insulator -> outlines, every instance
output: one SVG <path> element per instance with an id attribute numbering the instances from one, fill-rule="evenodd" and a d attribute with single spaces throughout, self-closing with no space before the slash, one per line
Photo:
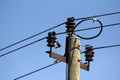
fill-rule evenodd
<path id="1" fill-rule="evenodd" d="M 94 57 L 94 54 L 86 54 L 85 57 L 89 56 L 90 57 Z"/>
<path id="2" fill-rule="evenodd" d="M 48 42 L 47 46 L 50 47 L 54 47 L 55 45 L 56 39 L 55 34 L 57 33 L 53 32 L 49 32 L 48 34 L 47 41 Z"/>
<path id="3" fill-rule="evenodd" d="M 86 57 L 86 59 L 84 60 L 89 61 L 93 61 L 92 57 Z"/>
<path id="4" fill-rule="evenodd" d="M 75 25 L 74 21 L 74 17 L 70 17 L 72 18 L 68 18 L 66 24 L 66 29 L 67 27 L 66 31 L 68 35 L 72 36 L 72 35 L 74 31 L 74 27 Z"/>
<path id="5" fill-rule="evenodd" d="M 86 59 L 84 60 L 89 61 L 93 61 L 92 57 L 94 56 L 92 55 L 85 54 L 87 55 L 85 55 Z"/>
<path id="6" fill-rule="evenodd" d="M 87 45 L 86 46 L 85 56 L 87 58 L 84 60 L 89 61 L 93 61 L 93 59 L 92 59 L 94 56 L 93 48 L 94 50 L 93 46 Z"/>
<path id="7" fill-rule="evenodd" d="M 90 45 L 86 45 L 86 51 L 92 51 L 94 49 L 93 46 Z"/>

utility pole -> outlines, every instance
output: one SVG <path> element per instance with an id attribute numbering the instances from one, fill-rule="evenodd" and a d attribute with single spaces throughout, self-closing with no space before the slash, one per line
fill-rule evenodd
<path id="1" fill-rule="evenodd" d="M 49 32 L 47 37 L 45 37 L 47 40 L 47 44 L 48 42 L 47 46 L 51 49 L 50 50 L 45 52 L 49 54 L 49 57 L 51 57 L 55 59 L 56 59 L 55 63 L 52 64 L 42 68 L 29 73 L 15 79 L 15 80 L 21 78 L 38 71 L 46 68 L 56 64 L 59 60 L 59 62 L 63 62 L 69 65 L 68 66 L 68 67 L 66 71 L 68 71 L 66 77 L 67 75 L 66 79 L 67 78 L 66 80 L 80 80 L 80 68 L 85 69 L 83 70 L 89 71 L 90 69 L 90 62 L 93 61 L 94 53 L 94 51 L 92 50 L 97 49 L 110 47 L 119 46 L 119 45 L 108 46 L 95 48 L 92 46 L 88 44 L 87 46 L 86 44 L 85 51 L 81 52 L 79 47 L 80 47 L 81 43 L 80 45 L 80 39 L 92 39 L 97 37 L 101 34 L 103 27 L 103 26 L 100 20 L 97 20 L 94 16 L 92 17 L 87 17 L 83 19 L 76 24 L 75 24 L 74 20 L 75 21 L 74 17 L 67 18 L 67 22 L 63 23 L 66 24 L 66 29 L 67 27 L 66 31 L 67 35 L 66 40 L 66 45 L 64 55 L 61 55 L 57 53 L 53 52 L 52 53 L 52 49 L 53 47 L 57 48 L 61 47 L 61 44 L 57 41 L 56 40 L 56 35 L 66 33 L 64 32 L 55 34 L 57 33 L 55 31 L 51 32 Z M 100 28 L 101 28 L 98 34 L 92 37 L 83 37 L 79 35 L 78 35 L 74 33 L 80 30 L 76 30 L 75 32 L 76 27 L 81 23 L 85 21 L 87 21 L 88 20 L 92 20 L 94 23 L 95 21 L 98 22 L 100 24 Z M 83 63 L 81 62 L 80 58 L 80 54 L 83 54 L 81 53 L 85 53 L 85 61 L 87 62 Z M 45 31 L 47 31 L 53 29 L 55 27 L 51 28 Z M 94 28 L 89 28 L 87 29 L 82 29 L 85 30 L 92 29 Z M 37 41 L 30 43 L 31 44 L 36 42 Z M 55 26 L 56 27 L 61 25 L 59 25 Z M 39 42 L 41 40 L 40 38 Z"/>
<path id="2" fill-rule="evenodd" d="M 66 31 L 68 35 L 68 37 L 66 39 L 66 56 L 67 54 L 66 58 L 67 56 L 68 70 L 68 80 L 80 80 L 80 48 L 79 50 L 80 44 L 80 39 L 76 37 L 76 38 L 73 36 L 75 24 L 74 19 L 73 17 L 69 18 L 68 17 L 66 24 L 66 29 L 67 27 Z"/>
<path id="3" fill-rule="evenodd" d="M 89 65 L 87 64 L 82 63 L 80 60 L 80 54 L 81 54 L 80 50 L 79 46 L 80 48 L 80 38 L 74 36 L 74 31 L 75 27 L 74 18 L 72 17 L 70 18 L 68 18 L 66 24 L 66 29 L 67 27 L 66 32 L 67 32 L 66 43 L 65 54 L 63 55 L 57 54 L 59 53 L 52 52 L 52 47 L 55 47 L 56 39 L 57 39 L 55 35 L 57 34 L 54 32 L 50 32 L 48 33 L 47 42 L 48 42 L 47 46 L 50 47 L 50 51 L 47 51 L 47 52 L 49 55 L 51 57 L 58 60 L 58 61 L 65 62 L 67 65 L 68 63 L 68 70 L 67 74 L 68 72 L 67 77 L 68 77 L 67 80 L 80 80 L 80 68 L 81 68 L 88 71 L 89 69 Z M 87 53 L 90 51 L 88 46 L 88 51 L 86 53 L 86 57 L 87 57 L 86 61 L 89 61 L 88 57 L 89 59 L 91 55 Z"/>
<path id="4" fill-rule="evenodd" d="M 69 40 L 68 54 L 68 80 L 80 80 L 80 48 L 79 50 L 80 44 L 80 39 L 78 38 L 70 37 Z"/>

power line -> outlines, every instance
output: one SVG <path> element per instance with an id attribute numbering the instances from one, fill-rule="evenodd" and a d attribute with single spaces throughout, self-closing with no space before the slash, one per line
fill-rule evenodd
<path id="1" fill-rule="evenodd" d="M 120 12 L 115 12 L 111 13 L 103 14 L 92 16 L 80 18 L 75 19 L 75 20 L 79 20 L 88 18 L 97 17 L 107 16 L 111 15 L 120 14 Z"/>
<path id="2" fill-rule="evenodd" d="M 120 44 L 118 44 L 114 45 L 104 46 L 94 48 L 94 50 L 99 49 L 109 48 L 114 47 L 119 47 L 120 45 Z"/>
<path id="3" fill-rule="evenodd" d="M 77 30 L 74 31 L 76 32 L 83 31 L 95 29 L 100 28 L 100 26 L 96 27 L 88 28 Z M 112 24 L 105 25 L 102 27 L 106 28 L 107 27 L 120 25 L 120 23 L 114 23 Z"/>
<path id="4" fill-rule="evenodd" d="M 26 74 L 14 79 L 15 80 L 17 80 L 26 76 L 30 75 L 34 73 L 42 70 L 49 67 L 54 65 L 58 63 L 61 63 L 59 62 L 55 62 L 57 63 L 53 63 L 49 65 L 42 68 L 38 69 Z M 104 46 L 93 48 L 96 49 L 102 49 L 107 48 L 116 47 L 120 46 L 120 44 L 117 44 L 115 45 Z M 86 52 L 84 51 L 85 52 L 80 52 L 82 53 Z"/>
<path id="5" fill-rule="evenodd" d="M 33 35 L 28 37 L 24 39 L 14 43 L 0 49 L 0 51 L 4 50 L 18 44 L 30 39 L 44 33 L 48 31 L 58 27 L 64 24 L 65 24 L 65 22 L 60 24 L 59 24 L 53 27 L 43 31 Z"/>
<path id="6" fill-rule="evenodd" d="M 1 57 L 2 57 L 16 51 L 31 45 L 40 41 L 46 38 L 46 37 L 39 39 L 30 43 L 15 49 L 5 53 L 1 55 L 0 56 Z M 94 28 L 89 28 L 77 30 L 75 32 L 88 30 L 100 28 L 101 27 L 92 27 Z M 113 26 L 120 25 L 120 23 L 116 23 L 114 24 L 105 25 L 102 27 L 106 27 Z M 58 33 L 55 35 L 66 34 L 66 32 L 65 32 L 60 32 L 62 33 Z"/>
<path id="7" fill-rule="evenodd" d="M 95 21 L 99 23 L 100 25 L 99 29 L 100 27 L 100 30 L 95 36 L 91 37 L 84 37 L 76 34 L 76 36 L 77 36 L 82 39 L 89 40 L 89 39 L 93 39 L 99 36 L 103 30 L 103 25 L 101 21 L 99 20 L 95 20 L 92 18 L 93 19 L 88 19 L 82 20 L 76 24 L 74 30 L 77 26 L 78 27 L 79 24 L 87 20 L 93 20 L 95 23 Z"/>
<path id="8" fill-rule="evenodd" d="M 110 48 L 115 47 L 120 47 L 120 44 L 116 44 L 114 45 L 104 46 L 92 48 L 95 50 L 98 49 Z M 84 51 L 82 52 L 81 53 L 81 54 L 86 52 Z"/>
<path id="9" fill-rule="evenodd" d="M 87 28 L 76 30 L 74 31 L 77 32 L 89 30 L 100 28 L 100 26 L 96 26 L 98 27 Z M 112 23 L 114 24 L 103 25 L 104 29 L 105 28 L 112 26 L 115 26 L 120 25 L 120 23 Z M 65 34 L 68 32 L 59 32 L 61 33 L 57 33 L 56 35 Z"/>
<path id="10" fill-rule="evenodd" d="M 41 34 L 53 29 L 58 27 L 66 23 L 67 22 L 63 22 L 63 23 L 57 25 L 53 27 L 43 31 L 31 36 L 19 41 L 9 45 L 0 49 L 0 51 L 4 50 L 18 44 L 28 40 Z M 79 20 L 93 17 L 98 17 L 111 15 L 120 14 L 120 12 L 115 12 L 111 13 L 104 14 L 93 16 L 80 18 L 78 18 L 74 20 Z"/>
<path id="11" fill-rule="evenodd" d="M 45 37 L 40 39 L 39 39 L 30 43 L 20 47 L 10 51 L 5 53 L 1 55 L 0 56 L 1 57 L 2 57 L 11 53 L 21 49 L 31 45 L 38 42 L 43 40 L 47 38 Z"/>
<path id="12" fill-rule="evenodd" d="M 31 72 L 21 76 L 13 80 L 17 80 L 26 76 L 30 75 L 34 73 L 42 70 L 49 67 L 54 65 L 58 63 L 60 62 L 58 62 L 56 63 L 54 63 L 44 67 Z M 93 49 L 101 49 L 105 48 L 116 47 L 120 46 L 120 44 L 116 44 L 118 45 L 113 45 L 107 46 L 97 47 Z M 120 25 L 120 23 L 118 23 L 114 24 L 104 25 L 103 27 L 113 26 L 118 25 Z M 79 31 L 81 31 L 93 29 L 99 28 L 101 27 L 95 27 L 86 29 L 80 30 L 76 30 L 76 32 Z M 112 15 L 110 14 L 106 14 L 103 16 L 108 15 Z M 60 34 L 59 32 L 57 35 Z M 65 32 L 64 31 L 64 33 L 65 33 Z"/>
<path id="13" fill-rule="evenodd" d="M 34 73 L 42 70 L 50 67 L 56 64 L 60 63 L 61 62 L 57 62 L 53 63 L 49 65 L 39 69 L 33 71 L 23 75 L 19 77 L 14 79 L 15 80 L 17 80 L 21 78 L 25 77 Z"/>

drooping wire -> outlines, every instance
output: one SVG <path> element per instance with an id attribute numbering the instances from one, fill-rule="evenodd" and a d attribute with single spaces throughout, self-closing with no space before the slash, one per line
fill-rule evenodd
<path id="1" fill-rule="evenodd" d="M 75 19 L 75 20 L 79 20 L 89 18 L 98 17 L 107 16 L 111 15 L 120 14 L 120 12 L 115 12 L 111 13 L 103 14 L 92 16 L 80 18 Z"/>
<path id="2" fill-rule="evenodd" d="M 58 27 L 64 24 L 65 24 L 65 22 L 60 24 L 59 24 L 53 27 L 43 31 L 33 35 L 28 37 L 24 39 L 14 43 L 0 49 L 0 51 L 4 50 L 18 44 L 28 40 L 39 35 L 44 33 L 48 31 Z"/>
<path id="3" fill-rule="evenodd" d="M 103 29 L 103 26 L 101 21 L 96 19 L 97 18 L 86 18 L 88 19 L 84 19 L 78 22 L 75 26 L 74 31 L 76 28 L 76 26 L 77 28 L 79 24 L 83 22 L 88 20 L 92 20 L 94 22 L 98 22 L 100 25 L 100 30 L 95 36 L 91 37 L 84 37 L 76 34 L 76 36 L 80 37 L 81 39 L 90 40 L 88 39 L 93 39 L 99 36 L 101 33 Z"/>
<path id="4" fill-rule="evenodd" d="M 20 47 L 10 51 L 5 53 L 1 55 L 0 56 L 1 57 L 2 57 L 11 53 L 21 49 L 31 45 L 38 42 L 43 40 L 47 38 L 45 37 L 40 39 L 39 39 L 30 43 Z"/>
<path id="5" fill-rule="evenodd" d="M 23 75 L 14 79 L 15 80 L 21 79 L 21 78 L 25 77 L 34 73 L 42 70 L 50 67 L 56 64 L 60 63 L 61 62 L 57 62 L 53 63 L 44 67 L 33 71 Z"/>

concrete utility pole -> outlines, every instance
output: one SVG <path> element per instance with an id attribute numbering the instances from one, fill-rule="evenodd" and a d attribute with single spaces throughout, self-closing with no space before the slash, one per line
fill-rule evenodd
<path id="1" fill-rule="evenodd" d="M 69 40 L 68 53 L 68 80 L 80 80 L 80 48 L 79 50 L 80 44 L 80 39 L 78 38 L 70 37 Z"/>

